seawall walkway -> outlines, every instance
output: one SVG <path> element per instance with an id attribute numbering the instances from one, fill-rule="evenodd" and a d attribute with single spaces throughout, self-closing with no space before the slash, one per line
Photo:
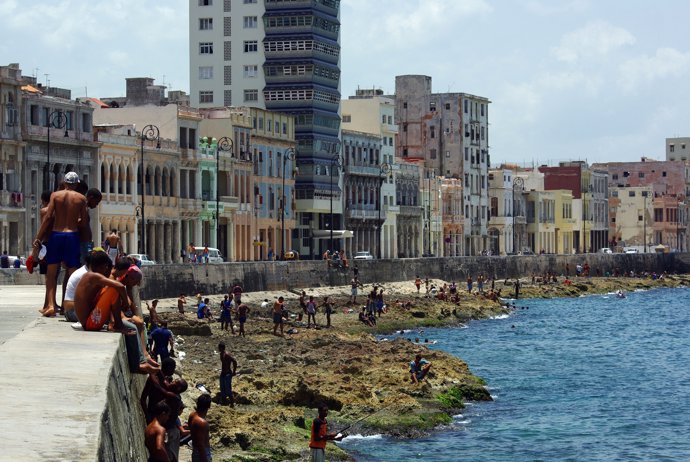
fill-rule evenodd
<path id="1" fill-rule="evenodd" d="M 36 310 L 42 306 L 44 291 L 43 286 L 0 286 L 0 417 L 0 439 L 0 461 L 130 461 L 145 460 L 146 451 L 143 445 L 144 422 L 138 400 L 139 393 L 143 385 L 143 378 L 129 373 L 121 334 L 100 332 L 90 333 L 74 330 L 65 320 L 41 318 Z"/>

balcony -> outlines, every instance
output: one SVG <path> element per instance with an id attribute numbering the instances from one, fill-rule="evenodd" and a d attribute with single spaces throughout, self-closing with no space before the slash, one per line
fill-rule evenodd
<path id="1" fill-rule="evenodd" d="M 379 211 L 375 209 L 374 210 L 370 209 L 360 209 L 349 207 L 347 214 L 348 218 L 352 219 L 367 220 L 379 220 Z"/>
<path id="2" fill-rule="evenodd" d="M 336 16 L 338 15 L 338 6 L 340 2 L 337 0 L 295 0 L 288 2 L 280 0 L 265 0 L 265 7 L 266 11 L 273 11 L 286 9 L 309 8 L 313 8 L 319 11 Z"/>
<path id="3" fill-rule="evenodd" d="M 399 215 L 417 217 L 421 217 L 422 215 L 422 207 L 420 206 L 416 206 L 400 205 L 399 208 L 400 208 Z"/>
<path id="4" fill-rule="evenodd" d="M 24 195 L 20 192 L 0 191 L 0 207 L 22 208 L 24 204 Z"/>
<path id="5" fill-rule="evenodd" d="M 381 167 L 375 164 L 365 165 L 354 165 L 346 164 L 345 167 L 345 172 L 350 175 L 354 175 L 376 177 L 381 177 Z"/>
<path id="6" fill-rule="evenodd" d="M 396 205 L 384 205 L 383 208 L 383 212 L 384 214 L 389 213 L 400 213 L 400 206 Z"/>

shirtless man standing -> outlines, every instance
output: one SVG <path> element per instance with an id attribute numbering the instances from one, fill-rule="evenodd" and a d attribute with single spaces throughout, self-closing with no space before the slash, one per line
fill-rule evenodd
<path id="1" fill-rule="evenodd" d="M 191 432 L 192 443 L 193 445 L 192 462 L 211 462 L 212 458 L 209 440 L 209 425 L 206 419 L 207 413 L 211 405 L 211 396 L 208 394 L 203 394 L 197 398 L 196 410 L 191 413 L 188 420 L 188 426 Z"/>
<path id="2" fill-rule="evenodd" d="M 106 240 L 108 244 L 108 254 L 110 257 L 114 265 L 119 254 L 123 254 L 122 243 L 117 231 L 118 230 L 112 229 L 110 234 L 107 236 Z"/>
<path id="3" fill-rule="evenodd" d="M 170 416 L 170 409 L 168 405 L 165 401 L 160 401 L 154 405 L 154 418 L 147 426 L 145 432 L 145 444 L 149 453 L 148 462 L 170 462 L 165 443 L 166 435 L 165 425 L 170 418 L 174 418 L 177 416 Z"/>
<path id="4" fill-rule="evenodd" d="M 64 189 L 52 193 L 45 217 L 33 242 L 33 246 L 40 249 L 43 240 L 48 239 L 48 253 L 46 257 L 48 265 L 46 280 L 46 294 L 48 298 L 48 304 L 45 310 L 40 310 L 45 317 L 56 316 L 56 300 L 57 274 L 60 264 L 64 263 L 67 268 L 66 277 L 68 278 L 79 265 L 80 249 L 80 237 L 79 230 L 88 223 L 86 197 L 75 190 L 79 182 L 79 178 L 76 172 L 68 172 L 63 179 Z"/>

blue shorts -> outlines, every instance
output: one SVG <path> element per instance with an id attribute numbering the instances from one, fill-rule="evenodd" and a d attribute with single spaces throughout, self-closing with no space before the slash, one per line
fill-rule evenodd
<path id="1" fill-rule="evenodd" d="M 48 265 L 64 262 L 67 268 L 76 268 L 80 266 L 80 237 L 78 232 L 57 232 L 53 231 L 50 236 L 48 241 L 46 261 Z"/>

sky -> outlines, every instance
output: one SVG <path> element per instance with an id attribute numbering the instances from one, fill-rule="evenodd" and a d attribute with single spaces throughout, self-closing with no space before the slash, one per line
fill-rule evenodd
<path id="1" fill-rule="evenodd" d="M 687 0 L 409 0 L 341 0 L 342 94 L 344 99 L 358 88 L 381 88 L 388 94 L 394 93 L 395 75 L 420 74 L 431 76 L 433 92 L 462 92 L 489 98 L 490 148 L 492 164 L 508 161 L 530 165 L 552 164 L 565 160 L 586 160 L 590 162 L 637 161 L 643 156 L 664 160 L 665 137 L 690 136 L 690 30 L 687 26 L 690 4 Z M 126 77 L 152 77 L 172 89 L 189 91 L 188 50 L 188 0 L 0 0 L 0 64 L 19 63 L 25 75 L 36 75 L 41 83 L 72 89 L 72 96 L 124 96 Z"/>

